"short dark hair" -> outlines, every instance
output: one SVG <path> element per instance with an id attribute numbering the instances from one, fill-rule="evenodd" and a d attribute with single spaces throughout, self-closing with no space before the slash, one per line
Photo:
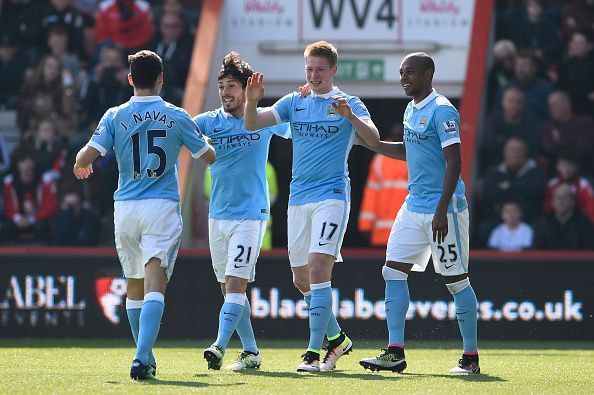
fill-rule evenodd
<path id="1" fill-rule="evenodd" d="M 537 60 L 533 51 L 526 49 L 519 51 L 516 56 L 516 60 L 522 59 L 526 59 L 528 60 L 536 67 L 538 66 L 537 61 Z"/>
<path id="2" fill-rule="evenodd" d="M 128 61 L 130 65 L 130 73 L 135 87 L 141 89 L 149 89 L 154 87 L 158 77 L 163 71 L 162 59 L 154 52 L 147 50 L 142 50 L 133 55 L 128 55 Z"/>
<path id="3" fill-rule="evenodd" d="M 521 211 L 523 211 L 522 203 L 520 199 L 516 197 L 509 197 L 503 201 L 501 205 L 501 209 L 506 205 L 514 205 L 518 206 Z"/>
<path id="4" fill-rule="evenodd" d="M 408 59 L 413 58 L 419 61 L 421 65 L 422 65 L 424 69 L 429 69 L 434 75 L 435 71 L 435 65 L 433 60 L 430 55 L 424 52 L 415 52 L 409 54 L 404 58 Z"/>
<path id="5" fill-rule="evenodd" d="M 253 75 L 253 71 L 250 65 L 246 62 L 240 57 L 239 53 L 232 51 L 226 55 L 219 71 L 217 80 L 219 81 L 226 77 L 235 79 L 241 82 L 243 89 L 247 86 L 247 79 Z"/>
<path id="6" fill-rule="evenodd" d="M 578 167 L 580 166 L 580 161 L 577 155 L 574 151 L 569 150 L 565 150 L 560 153 L 558 157 L 557 162 L 564 161 L 572 163 Z"/>

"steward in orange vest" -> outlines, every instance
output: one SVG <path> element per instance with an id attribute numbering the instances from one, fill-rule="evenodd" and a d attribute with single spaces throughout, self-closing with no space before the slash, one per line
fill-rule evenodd
<path id="1" fill-rule="evenodd" d="M 375 154 L 370 164 L 367 182 L 364 191 L 358 222 L 359 232 L 370 233 L 370 241 L 373 246 L 386 246 L 395 216 L 404 202 L 408 192 L 408 174 L 406 162 Z"/>

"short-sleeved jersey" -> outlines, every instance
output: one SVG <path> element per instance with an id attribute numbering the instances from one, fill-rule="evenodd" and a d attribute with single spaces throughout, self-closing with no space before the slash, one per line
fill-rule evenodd
<path id="1" fill-rule="evenodd" d="M 409 178 L 409 194 L 406 199 L 407 207 L 410 211 L 424 213 L 435 213 L 441 195 L 446 167 L 446 163 L 443 148 L 453 144 L 460 143 L 460 120 L 459 113 L 446 97 L 438 94 L 433 90 L 425 99 L 415 105 L 412 100 L 408 105 L 404 114 L 404 139 Z M 455 212 L 466 209 L 465 186 L 460 177 L 448 208 L 448 212 Z"/>
<path id="2" fill-rule="evenodd" d="M 200 114 L 194 118 L 195 123 L 202 132 L 210 138 L 217 155 L 217 161 L 208 167 L 211 171 L 212 183 L 210 202 L 209 217 L 214 219 L 237 220 L 267 220 L 269 216 L 269 197 L 266 176 L 266 165 L 271 137 L 277 135 L 286 138 L 290 138 L 290 129 L 287 123 L 251 132 L 245 129 L 243 117 L 237 118 L 227 113 L 221 107 L 219 109 Z"/>
<path id="3" fill-rule="evenodd" d="M 289 94 L 278 100 L 271 108 L 277 123 L 290 122 L 293 145 L 293 155 L 292 178 L 290 189 L 289 205 L 300 205 L 328 199 L 334 199 L 350 201 L 350 182 L 347 161 L 350 151 L 355 140 L 356 130 L 353 124 L 345 118 L 337 114 L 332 105 L 332 96 L 338 95 L 346 99 L 350 105 L 354 114 L 363 119 L 370 119 L 370 114 L 361 100 L 357 97 L 348 95 L 335 87 L 331 92 L 321 95 L 312 93 L 304 98 L 297 92 Z"/>
<path id="4" fill-rule="evenodd" d="M 103 155 L 113 147 L 117 158 L 119 173 L 118 188 L 114 194 L 114 200 L 133 200 L 159 198 L 179 201 L 177 169 L 177 161 L 181 147 L 185 145 L 196 159 L 208 150 L 208 146 L 188 113 L 184 110 L 166 102 L 160 96 L 133 96 L 128 102 L 108 110 L 102 118 L 88 145 L 96 149 Z"/>

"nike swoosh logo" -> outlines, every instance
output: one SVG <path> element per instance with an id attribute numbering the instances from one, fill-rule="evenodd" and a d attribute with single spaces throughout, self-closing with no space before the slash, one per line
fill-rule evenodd
<path id="1" fill-rule="evenodd" d="M 238 315 L 232 313 L 226 312 L 224 312 L 224 315 L 232 315 L 237 317 Z"/>
<path id="2" fill-rule="evenodd" d="M 246 265 L 238 266 L 235 264 L 234 263 L 234 268 L 242 268 L 248 266 Z"/>
<path id="3" fill-rule="evenodd" d="M 319 242 L 319 246 L 324 246 L 329 244 L 331 243 L 323 243 Z"/>
<path id="4" fill-rule="evenodd" d="M 318 307 L 314 307 L 309 309 L 310 311 L 313 310 L 320 308 L 326 308 L 323 306 L 316 306 Z"/>
<path id="5" fill-rule="evenodd" d="M 454 264 L 449 265 L 451 266 L 444 265 L 446 270 L 447 269 L 448 269 L 454 266 Z"/>
<path id="6" fill-rule="evenodd" d="M 222 131 L 225 129 L 219 129 L 215 128 L 214 130 L 213 128 L 213 133 L 217 133 Z"/>
<path id="7" fill-rule="evenodd" d="M 307 109 L 305 108 L 297 108 L 295 109 L 297 112 L 302 111 Z"/>

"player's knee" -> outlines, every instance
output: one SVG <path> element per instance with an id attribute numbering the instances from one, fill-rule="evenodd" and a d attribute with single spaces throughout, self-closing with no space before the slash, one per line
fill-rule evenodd
<path id="1" fill-rule="evenodd" d="M 383 266 L 382 270 L 382 274 L 383 278 L 387 281 L 392 280 L 402 280 L 406 281 L 408 277 L 408 273 L 387 266 Z"/>
<path id="2" fill-rule="evenodd" d="M 300 290 L 300 292 L 305 293 L 310 291 L 309 282 L 309 280 L 305 280 L 301 278 L 298 278 L 294 276 L 293 280 L 294 286 Z"/>
<path id="3" fill-rule="evenodd" d="M 446 283 L 446 286 L 451 294 L 454 295 L 462 291 L 471 285 L 468 277 L 465 277 L 464 279 L 454 282 L 450 283 Z"/>
<path id="4" fill-rule="evenodd" d="M 226 279 L 225 287 L 226 293 L 244 293 L 246 292 L 247 284 L 247 280 L 245 279 L 233 276 L 228 276 Z"/>

